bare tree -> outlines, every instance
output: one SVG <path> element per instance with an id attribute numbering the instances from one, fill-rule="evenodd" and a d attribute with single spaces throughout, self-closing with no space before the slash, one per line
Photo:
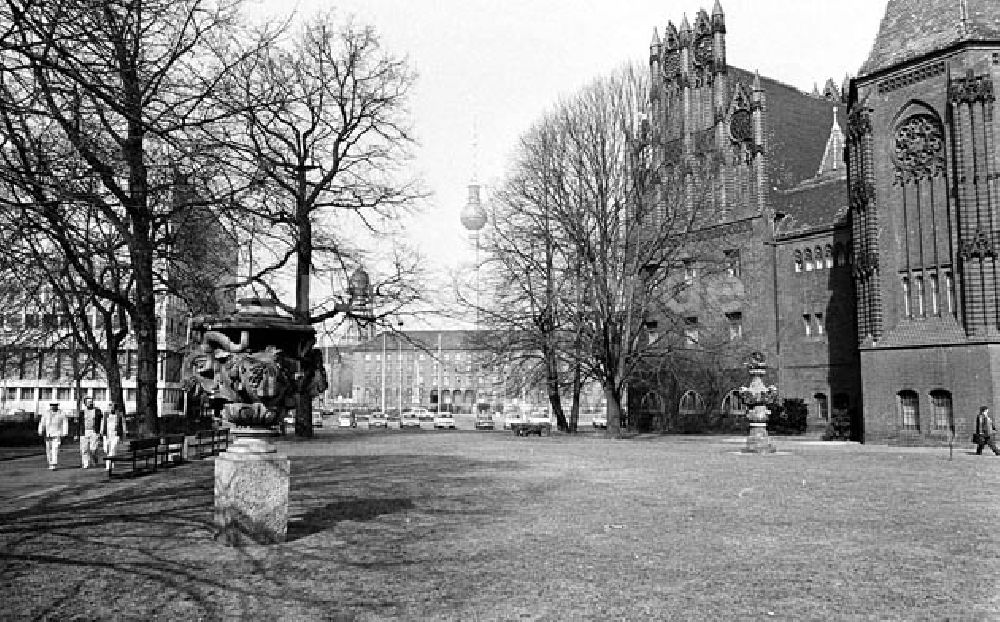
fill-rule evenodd
<path id="1" fill-rule="evenodd" d="M 680 300 L 697 294 L 707 281 L 691 278 L 691 266 L 698 264 L 707 274 L 718 269 L 723 262 L 714 260 L 712 244 L 696 241 L 688 234 L 718 219 L 719 211 L 710 184 L 702 183 L 713 166 L 711 161 L 675 163 L 662 158 L 643 113 L 647 103 L 647 85 L 644 73 L 627 66 L 559 103 L 524 139 L 499 199 L 508 214 L 521 214 L 525 226 L 501 224 L 493 235 L 492 260 L 523 267 L 508 276 L 520 284 L 521 307 L 536 315 L 535 333 L 543 344 L 550 344 L 556 372 L 596 378 L 604 388 L 608 409 L 608 435 L 618 436 L 627 384 L 646 359 L 688 349 L 703 349 L 708 345 L 691 339 Z M 510 300 L 499 307 L 511 308 Z"/>
<path id="2" fill-rule="evenodd" d="M 83 202 L 93 209 L 93 215 L 119 235 L 128 264 L 130 288 L 111 290 L 87 264 L 70 235 L 54 238 L 86 290 L 125 309 L 131 319 L 137 344 L 138 407 L 141 433 L 156 431 L 157 336 L 154 298 L 163 281 L 157 269 L 172 241 L 170 224 L 178 212 L 172 189 L 177 175 L 164 161 L 180 165 L 207 180 L 216 168 L 213 131 L 230 112 L 219 107 L 221 83 L 240 57 L 239 0 L 65 0 L 58 2 L 7 0 L 0 7 L 0 75 L 7 90 L 1 105 L 9 122 L 0 130 L 6 143 L 22 151 L 18 182 L 33 199 L 13 205 L 35 219 L 54 221 L 69 203 Z M 64 152 L 70 167 L 49 164 L 54 148 Z M 212 183 L 203 183 L 198 190 L 202 200 L 211 203 Z"/>
<path id="3" fill-rule="evenodd" d="M 363 248 L 355 241 L 365 239 L 373 245 L 392 246 L 392 252 L 382 255 L 374 292 L 381 317 L 398 311 L 419 298 L 420 259 L 400 243 L 386 244 L 393 225 L 422 195 L 415 182 L 404 179 L 404 167 L 413 143 L 406 106 L 414 75 L 406 60 L 384 50 L 374 29 L 347 23 L 339 26 L 328 13 L 305 23 L 297 37 L 246 63 L 240 77 L 229 86 L 235 102 L 254 99 L 263 88 L 270 91 L 273 99 L 266 106 L 242 106 L 243 166 L 253 174 L 252 192 L 243 200 L 243 223 L 249 227 L 255 255 L 248 282 L 265 289 L 270 297 L 301 323 L 316 324 L 340 314 L 354 314 L 348 301 L 313 297 L 313 279 L 348 271 L 374 260 L 372 250 Z M 296 435 L 311 436 L 311 403 L 301 398 L 296 413 Z M 282 301 L 281 277 L 294 268 L 294 303 Z"/>

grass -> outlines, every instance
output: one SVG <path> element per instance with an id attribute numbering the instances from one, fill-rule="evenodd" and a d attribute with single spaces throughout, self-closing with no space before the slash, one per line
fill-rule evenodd
<path id="1" fill-rule="evenodd" d="M 621 442 L 590 437 L 516 438 L 504 433 L 405 433 L 329 431 L 312 440 L 278 444 L 292 460 L 289 540 L 281 545 L 232 549 L 212 540 L 212 463 L 195 463 L 136 480 L 80 486 L 22 509 L 0 503 L 0 586 L 6 614 L 16 618 L 323 619 L 561 620 L 568 619 L 986 620 L 1000 618 L 999 557 L 994 538 L 1000 460 L 938 450 L 814 444 L 776 440 L 787 455 L 748 456 L 721 438 L 642 437 Z"/>

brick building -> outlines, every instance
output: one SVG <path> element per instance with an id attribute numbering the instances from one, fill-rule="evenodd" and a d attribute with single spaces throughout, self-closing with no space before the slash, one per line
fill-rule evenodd
<path id="1" fill-rule="evenodd" d="M 995 0 L 890 0 L 869 58 L 850 88 L 849 141 L 850 198 L 860 360 L 863 388 L 866 439 L 893 442 L 939 442 L 950 437 L 953 426 L 961 440 L 966 442 L 979 405 L 998 405 L 1000 394 L 1000 282 L 996 244 L 1000 217 L 1000 165 L 994 109 L 994 80 L 1000 70 L 1000 9 Z"/>
<path id="2" fill-rule="evenodd" d="M 661 418 L 669 430 L 677 421 L 738 415 L 744 410 L 734 391 L 748 380 L 740 362 L 747 352 L 758 349 L 767 355 L 770 382 L 777 382 L 785 398 L 802 398 L 808 406 L 811 426 L 824 427 L 834 408 L 857 411 L 861 401 L 854 316 L 854 292 L 849 268 L 851 231 L 848 216 L 847 173 L 844 157 L 846 110 L 840 88 L 831 80 L 813 95 L 729 64 L 726 51 L 726 19 L 718 1 L 711 12 L 699 10 L 692 25 L 685 17 L 679 28 L 669 22 L 662 40 L 655 31 L 650 50 L 651 91 L 649 116 L 654 156 L 668 179 L 686 176 L 688 187 L 712 187 L 710 196 L 702 198 L 711 217 L 687 236 L 693 242 L 714 250 L 696 255 L 704 267 L 692 266 L 689 271 L 705 294 L 687 297 L 676 310 L 686 318 L 686 333 L 698 332 L 703 344 L 706 332 L 722 336 L 728 354 L 717 373 L 691 373 L 667 384 L 635 385 L 628 402 L 638 406 L 640 421 Z M 692 163 L 712 180 L 706 184 L 690 183 Z"/>

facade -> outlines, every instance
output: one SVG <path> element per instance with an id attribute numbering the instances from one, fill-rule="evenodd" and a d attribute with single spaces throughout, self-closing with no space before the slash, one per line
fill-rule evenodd
<path id="1" fill-rule="evenodd" d="M 457 413 L 469 413 L 477 411 L 502 412 L 506 405 L 514 403 L 548 408 L 548 399 L 542 383 L 533 378 L 529 365 L 523 366 L 513 362 L 497 362 L 486 342 L 488 332 L 467 330 L 428 330 L 397 333 L 384 332 L 354 348 L 350 356 L 354 382 L 352 401 L 358 406 L 388 411 L 418 407 Z M 596 387 L 587 387 L 581 399 L 582 411 L 601 407 L 603 399 Z"/>
<path id="2" fill-rule="evenodd" d="M 765 353 L 769 370 L 768 381 L 779 385 L 783 397 L 804 399 L 812 427 L 823 427 L 836 409 L 857 411 L 862 400 L 854 323 L 854 293 L 849 265 L 851 237 L 847 197 L 847 169 L 844 160 L 846 109 L 840 90 L 831 79 L 813 95 L 729 64 L 726 49 L 727 24 L 718 1 L 711 12 L 699 11 L 692 26 L 685 17 L 679 28 L 669 22 L 662 40 L 655 31 L 650 50 L 651 90 L 649 116 L 651 150 L 664 178 L 685 186 L 687 204 L 708 215 L 686 238 L 699 247 L 684 277 L 702 281 L 691 289 L 700 292 L 677 302 L 673 311 L 685 318 L 684 334 L 695 334 L 706 344 L 706 334 L 720 335 L 728 356 L 718 371 L 695 374 L 667 383 L 637 385 L 629 395 L 629 404 L 639 404 L 639 421 L 662 419 L 665 429 L 680 428 L 674 422 L 692 417 L 709 419 L 743 413 L 735 390 L 748 381 L 741 360 L 751 350 Z"/>
<path id="3" fill-rule="evenodd" d="M 1000 275 L 997 253 L 1000 200 L 1000 166 L 994 83 L 1000 72 L 1000 13 L 995 0 L 890 0 L 871 54 L 850 88 L 849 155 L 853 269 L 857 300 L 857 320 L 865 415 L 865 439 L 893 442 L 933 443 L 970 436 L 979 405 L 995 406 L 1000 398 Z"/>

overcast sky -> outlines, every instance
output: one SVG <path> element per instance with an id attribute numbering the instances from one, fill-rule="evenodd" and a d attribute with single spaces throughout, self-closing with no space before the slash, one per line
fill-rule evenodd
<path id="1" fill-rule="evenodd" d="M 432 195 L 424 214 L 408 227 L 437 265 L 446 269 L 468 256 L 454 250 L 468 247 L 459 219 L 472 170 L 473 123 L 478 126 L 478 178 L 486 185 L 499 179 L 519 135 L 556 100 L 628 60 L 646 60 L 654 26 L 661 35 L 669 19 L 678 25 L 686 13 L 692 24 L 699 7 L 711 12 L 713 0 L 492 0 L 257 0 L 260 15 L 286 15 L 293 10 L 301 17 L 327 8 L 375 26 L 389 49 L 407 55 L 420 76 L 412 97 L 412 116 L 419 143 L 415 164 Z M 855 74 L 868 55 L 886 5 L 886 0 L 726 0 L 721 4 L 726 14 L 728 62 L 807 91 L 832 77 L 839 86 L 846 74 Z"/>

